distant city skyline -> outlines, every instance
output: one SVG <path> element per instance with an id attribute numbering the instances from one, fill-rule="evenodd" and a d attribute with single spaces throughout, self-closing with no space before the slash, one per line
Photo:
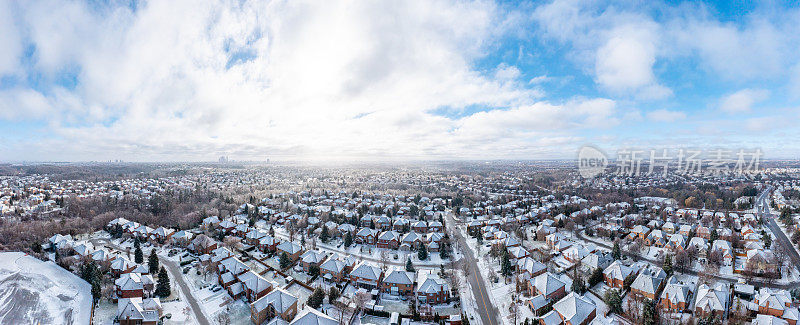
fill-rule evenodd
<path id="1" fill-rule="evenodd" d="M 0 162 L 95 161 L 156 162 L 217 161 L 222 155 L 234 161 L 306 161 L 515 160 L 573 159 L 584 144 L 612 152 L 620 148 L 762 148 L 765 159 L 800 158 L 800 63 L 800 6 L 778 2 L 586 2 L 557 0 L 542 2 L 470 1 L 401 1 L 397 2 L 277 1 L 28 2 L 0 1 Z"/>

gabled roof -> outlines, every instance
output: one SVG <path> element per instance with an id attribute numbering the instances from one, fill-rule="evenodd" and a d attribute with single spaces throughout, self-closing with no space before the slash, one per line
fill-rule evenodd
<path id="1" fill-rule="evenodd" d="M 534 286 L 538 291 L 547 296 L 561 288 L 565 287 L 565 283 L 549 272 L 536 276 L 533 280 Z"/>
<path id="2" fill-rule="evenodd" d="M 360 264 L 356 266 L 350 274 L 352 276 L 358 277 L 364 279 L 373 280 L 377 281 L 380 277 L 382 272 L 377 266 L 372 265 L 365 262 L 361 262 Z"/>
<path id="3" fill-rule="evenodd" d="M 340 323 L 331 317 L 311 307 L 306 307 L 289 325 L 337 325 Z"/>
<path id="4" fill-rule="evenodd" d="M 393 268 L 388 275 L 384 278 L 383 282 L 391 284 L 403 284 L 410 285 L 415 282 L 411 279 L 415 277 L 413 272 L 407 272 L 403 269 Z"/>
<path id="5" fill-rule="evenodd" d="M 553 305 L 553 310 L 560 314 L 564 321 L 568 321 L 572 324 L 582 324 L 596 308 L 596 306 L 592 300 L 572 292 Z"/>
<path id="6" fill-rule="evenodd" d="M 622 264 L 618 261 L 615 261 L 605 269 L 603 273 L 609 278 L 623 280 L 632 272 L 631 268 Z"/>
<path id="7" fill-rule="evenodd" d="M 445 292 L 449 291 L 449 286 L 446 281 L 445 281 L 432 271 L 428 270 L 429 271 L 421 271 L 417 274 L 416 285 L 417 286 L 416 291 L 418 293 L 434 293 Z"/>
<path id="8" fill-rule="evenodd" d="M 251 306 L 257 313 L 272 305 L 276 312 L 281 314 L 288 310 L 293 305 L 295 305 L 298 299 L 290 293 L 280 288 L 276 288 L 276 289 L 252 303 Z"/>

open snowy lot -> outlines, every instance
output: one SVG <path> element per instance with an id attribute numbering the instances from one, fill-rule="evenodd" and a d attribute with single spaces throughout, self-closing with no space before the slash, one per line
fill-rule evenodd
<path id="1" fill-rule="evenodd" d="M 44 262 L 20 252 L 0 253 L 0 324 L 89 324 L 92 303 L 91 286 L 85 281 L 58 266 L 52 262 Z"/>

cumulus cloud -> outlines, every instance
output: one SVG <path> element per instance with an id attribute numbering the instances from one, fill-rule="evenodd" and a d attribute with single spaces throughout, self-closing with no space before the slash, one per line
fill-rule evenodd
<path id="1" fill-rule="evenodd" d="M 10 89 L 0 95 L 0 118 L 46 120 L 54 137 L 40 143 L 62 142 L 64 151 L 76 154 L 72 157 L 142 159 L 205 159 L 221 153 L 236 153 L 246 158 L 282 155 L 295 157 L 374 156 L 433 157 L 487 156 L 471 148 L 491 148 L 495 157 L 529 154 L 537 150 L 520 148 L 521 144 L 535 145 L 572 137 L 547 124 L 557 122 L 566 128 L 602 126 L 613 118 L 613 102 L 601 99 L 557 105 L 539 101 L 542 92 L 519 80 L 522 73 L 515 66 L 504 64 L 489 72 L 477 70 L 473 63 L 507 33 L 513 17 L 492 2 L 410 1 L 406 2 L 204 1 L 147 2 L 135 8 L 106 3 L 94 8 L 80 2 L 24 3 L 10 12 L 21 19 L 22 32 L 34 49 L 32 68 L 52 86 L 44 93 L 29 89 Z M 497 113 L 490 114 L 491 123 L 477 123 L 480 113 L 452 119 L 434 114 L 441 106 L 458 109 L 478 106 Z M 75 84 L 64 88 L 57 81 L 65 72 L 74 74 Z M 493 134 L 493 144 L 475 134 Z M 17 107 L 25 107 L 29 113 L 19 114 Z M 460 144 L 462 140 L 476 145 L 470 148 Z M 19 66 L 19 56 L 8 59 Z M 551 132 L 534 132 L 534 126 Z M 517 124 L 512 133 L 503 129 Z"/>
<path id="2" fill-rule="evenodd" d="M 767 99 L 769 96 L 769 91 L 761 89 L 743 89 L 727 95 L 720 100 L 719 107 L 721 110 L 729 113 L 741 113 L 750 112 L 753 105 Z"/>

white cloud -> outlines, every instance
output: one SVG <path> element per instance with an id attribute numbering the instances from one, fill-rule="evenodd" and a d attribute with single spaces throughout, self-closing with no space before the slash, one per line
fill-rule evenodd
<path id="1" fill-rule="evenodd" d="M 78 67 L 78 82 L 75 89 L 58 88 L 44 96 L 14 90 L 3 103 L 36 107 L 36 115 L 21 116 L 4 113 L 5 118 L 44 118 L 50 125 L 54 138 L 42 143 L 39 153 L 59 140 L 66 156 L 46 157 L 56 159 L 209 159 L 224 153 L 249 158 L 285 155 L 297 158 L 343 156 L 455 157 L 518 156 L 544 150 L 534 147 L 574 137 L 553 125 L 571 129 L 613 125 L 614 102 L 600 99 L 557 105 L 537 101 L 542 92 L 519 82 L 520 72 L 515 66 L 501 65 L 487 74 L 472 66 L 513 24 L 507 20 L 516 19 L 490 2 L 411 1 L 405 2 L 347 2 L 263 1 L 227 2 L 166 1 L 145 3 L 134 12 L 125 6 L 91 9 L 79 3 L 30 3 L 20 9 L 31 41 L 36 47 L 35 66 L 46 75 L 67 67 Z M 490 115 L 491 123 L 476 123 L 481 113 L 455 120 L 432 113 L 440 107 L 509 107 Z M 475 134 L 493 134 L 492 140 L 477 138 Z M 511 123 L 520 127 L 511 132 L 502 130 Z M 31 148 L 25 158 L 39 159 Z M 58 18 L 47 13 L 59 12 Z"/>
<path id="2" fill-rule="evenodd" d="M 19 60 L 22 53 L 22 45 L 19 31 L 15 23 L 15 20 L 11 10 L 12 2 L 6 1 L 0 2 L 0 76 L 18 72 L 19 66 Z"/>
<path id="3" fill-rule="evenodd" d="M 657 110 L 651 111 L 647 113 L 647 117 L 651 120 L 658 122 L 673 122 L 677 120 L 684 119 L 686 118 L 686 114 L 684 112 L 676 111 L 672 111 L 664 109 L 659 109 Z"/>
<path id="4" fill-rule="evenodd" d="M 767 99 L 769 96 L 769 91 L 761 89 L 743 89 L 725 96 L 720 100 L 719 107 L 721 110 L 729 113 L 742 113 L 751 111 L 753 105 Z"/>

